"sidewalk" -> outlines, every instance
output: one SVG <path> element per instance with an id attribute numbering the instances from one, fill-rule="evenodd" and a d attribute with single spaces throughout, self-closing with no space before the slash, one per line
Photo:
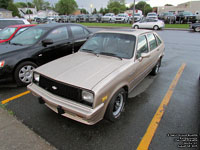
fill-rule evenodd
<path id="1" fill-rule="evenodd" d="M 57 149 L 53 147 L 43 139 L 36 134 L 34 132 L 24 125 L 13 116 L 9 115 L 7 111 L 0 108 L 0 149 L 3 150 L 55 150 Z"/>

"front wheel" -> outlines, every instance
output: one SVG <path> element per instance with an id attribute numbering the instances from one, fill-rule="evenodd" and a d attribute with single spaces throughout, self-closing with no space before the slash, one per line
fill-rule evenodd
<path id="1" fill-rule="evenodd" d="M 108 106 L 105 114 L 105 118 L 110 121 L 113 122 L 120 118 L 121 112 L 123 111 L 126 100 L 127 99 L 126 92 L 126 91 L 122 88 L 116 92 L 112 98 Z"/>
<path id="2" fill-rule="evenodd" d="M 31 81 L 32 79 L 32 74 L 34 70 L 37 66 L 35 63 L 28 61 L 27 61 L 20 63 L 16 68 L 14 74 L 14 78 L 18 86 L 24 86 L 28 85 Z"/>
<path id="3" fill-rule="evenodd" d="M 134 29 L 139 29 L 139 27 L 140 26 L 136 25 L 135 24 Z"/>
<path id="4" fill-rule="evenodd" d="M 153 28 L 155 30 L 159 30 L 159 28 L 156 24 Z"/>

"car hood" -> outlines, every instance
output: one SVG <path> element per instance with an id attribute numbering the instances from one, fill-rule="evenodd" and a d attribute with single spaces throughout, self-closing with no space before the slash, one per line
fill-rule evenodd
<path id="1" fill-rule="evenodd" d="M 13 45 L 6 43 L 7 44 L 3 43 L 0 45 L 0 55 L 1 55 L 12 52 L 16 51 L 21 50 L 28 47 L 29 46 L 25 46 Z"/>
<path id="2" fill-rule="evenodd" d="M 101 81 L 114 71 L 118 69 L 123 65 L 125 65 L 127 61 L 125 60 L 121 60 L 118 58 L 107 56 L 102 55 L 98 56 L 98 57 L 93 54 L 84 52 L 77 52 L 77 53 L 63 57 L 61 58 L 46 64 L 36 69 L 35 71 L 43 75 L 58 81 L 78 87 L 86 89 L 91 90 Z"/>

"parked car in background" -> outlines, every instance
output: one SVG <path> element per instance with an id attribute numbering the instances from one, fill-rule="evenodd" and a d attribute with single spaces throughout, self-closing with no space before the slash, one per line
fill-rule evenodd
<path id="1" fill-rule="evenodd" d="M 1 19 L 0 17 L 0 30 L 2 30 L 2 29 L 11 25 L 15 25 L 26 24 L 31 24 L 25 19 L 18 19 L 14 18 L 6 19 Z"/>
<path id="2" fill-rule="evenodd" d="M 89 17 L 92 15 L 87 14 L 84 14 L 80 15 L 80 20 L 79 18 L 80 22 L 89 22 Z"/>
<path id="3" fill-rule="evenodd" d="M 89 22 L 101 22 L 101 20 L 102 14 L 96 14 L 89 16 Z"/>
<path id="4" fill-rule="evenodd" d="M 189 22 L 195 23 L 197 20 L 196 15 L 195 15 L 192 13 L 188 11 L 183 11 L 185 12 L 179 12 L 176 16 L 176 21 L 182 24 L 183 23 L 191 23 Z"/>
<path id="5" fill-rule="evenodd" d="M 158 19 L 158 15 L 154 12 L 150 13 L 148 13 L 146 17 L 146 18 L 153 19 Z"/>
<path id="6" fill-rule="evenodd" d="M 134 21 L 137 22 L 141 20 L 142 20 L 143 16 L 141 13 L 135 13 L 134 16 Z"/>
<path id="7" fill-rule="evenodd" d="M 102 15 L 101 21 L 104 22 L 115 22 L 115 14 L 113 13 L 109 13 L 105 14 L 103 17 Z"/>
<path id="8" fill-rule="evenodd" d="M 76 15 L 71 15 L 69 19 L 71 23 L 72 22 L 80 22 L 80 18 Z"/>
<path id="9" fill-rule="evenodd" d="M 196 32 L 200 32 L 200 23 L 193 23 L 195 24 L 190 24 L 190 29 L 192 29 Z"/>
<path id="10" fill-rule="evenodd" d="M 159 14 L 158 18 L 161 20 L 162 20 L 166 23 L 171 23 L 169 24 L 176 23 L 176 16 L 171 12 L 165 12 L 160 14 Z"/>
<path id="11" fill-rule="evenodd" d="M 27 29 L 36 25 L 32 24 L 28 24 L 30 25 L 12 25 L 5 28 L 1 30 L 0 31 L 0 43 L 6 42 L 9 41 L 14 37 Z"/>
<path id="12" fill-rule="evenodd" d="M 60 18 L 60 22 L 64 23 L 69 22 L 69 16 L 65 15 L 61 15 Z"/>
<path id="13" fill-rule="evenodd" d="M 38 97 L 41 104 L 44 104 L 57 113 L 64 116 L 89 125 L 92 125 L 105 118 L 113 122 L 120 118 L 123 109 L 129 93 L 150 73 L 154 75 L 158 74 L 162 59 L 164 55 L 164 43 L 158 35 L 157 33 L 151 31 L 143 30 L 120 31 L 120 30 L 115 31 L 100 31 L 90 38 L 81 48 L 77 53 L 61 58 L 46 64 L 36 69 L 33 74 L 33 82 L 27 87 L 34 95 Z"/>
<path id="14" fill-rule="evenodd" d="M 128 14 L 121 13 L 119 14 L 115 17 L 115 22 L 118 23 L 128 23 L 129 22 L 129 18 Z"/>
<path id="15" fill-rule="evenodd" d="M 160 20 L 154 19 L 146 18 L 142 20 L 133 24 L 132 27 L 132 28 L 139 29 L 141 28 L 146 29 L 151 29 L 158 30 L 164 28 L 165 26 L 164 22 Z"/>
<path id="16" fill-rule="evenodd" d="M 17 36 L 12 39 L 9 43 L 1 44 L 0 47 L 0 79 L 13 78 L 16 83 L 20 86 L 22 85 L 26 85 L 30 83 L 32 78 L 32 72 L 36 67 L 44 64 L 55 59 L 59 58 L 72 53 L 77 52 L 84 42 L 90 37 L 92 33 L 85 27 L 81 25 L 75 24 L 68 24 L 57 23 L 53 24 L 44 24 L 29 28 Z"/>

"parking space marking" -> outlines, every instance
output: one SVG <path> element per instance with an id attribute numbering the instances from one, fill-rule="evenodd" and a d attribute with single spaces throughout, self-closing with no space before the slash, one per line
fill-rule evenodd
<path id="1" fill-rule="evenodd" d="M 29 91 L 25 91 L 27 92 L 24 92 L 15 96 L 12 97 L 5 100 L 1 101 L 1 104 L 5 104 L 13 100 L 28 94 L 31 92 Z"/>
<path id="2" fill-rule="evenodd" d="M 148 150 L 150 144 L 154 135 L 159 124 L 161 120 L 167 106 L 170 100 L 176 86 L 185 68 L 186 64 L 182 64 L 173 80 L 168 90 L 159 107 L 147 129 L 145 134 L 140 142 L 138 148 L 137 146 L 137 150 Z"/>

